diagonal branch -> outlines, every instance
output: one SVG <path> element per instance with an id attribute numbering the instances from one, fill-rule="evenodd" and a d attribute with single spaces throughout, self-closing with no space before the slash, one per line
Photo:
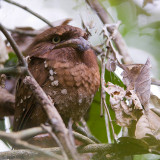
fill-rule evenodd
<path id="1" fill-rule="evenodd" d="M 16 43 L 10 35 L 6 30 L 2 24 L 0 22 L 0 29 L 5 36 L 9 42 L 11 46 L 15 52 L 18 58 L 20 65 L 24 66 L 25 67 L 29 66 L 28 65 L 23 56 L 19 50 Z"/>
<path id="2" fill-rule="evenodd" d="M 14 5 L 20 8 L 21 8 L 26 11 L 30 13 L 36 17 L 40 19 L 51 27 L 53 27 L 53 26 L 48 20 L 37 13 L 28 8 L 27 7 L 20 4 L 16 2 L 9 0 L 3 0 L 6 2 Z"/>
<path id="3" fill-rule="evenodd" d="M 72 158 L 75 160 L 77 159 L 76 154 L 76 150 L 72 144 L 70 139 L 69 138 L 68 131 L 65 126 L 62 119 L 59 114 L 53 103 L 49 100 L 48 96 L 47 96 L 39 85 L 34 78 L 27 76 L 26 77 L 23 81 L 25 85 L 26 84 L 35 96 L 37 99 L 42 105 L 42 106 L 46 112 L 51 123 L 52 129 L 55 133 L 56 135 L 59 139 L 64 148 L 64 149 L 68 155 L 68 157 L 71 153 Z"/>
<path id="4" fill-rule="evenodd" d="M 22 54 L 19 50 L 15 42 L 11 36 L 8 33 L 4 27 L 0 24 L 0 29 L 6 37 L 7 39 L 10 43 L 12 47 L 18 58 L 18 59 L 22 66 L 26 67 L 26 69 L 27 75 L 31 75 L 30 76 L 26 76 L 25 80 L 24 78 L 24 83 L 29 87 L 37 99 L 42 105 L 48 116 L 51 123 L 52 129 L 53 132 L 54 130 L 61 143 L 64 148 L 64 149 L 68 156 L 72 156 L 70 157 L 74 160 L 77 160 L 77 153 L 75 148 L 72 144 L 71 140 L 70 140 L 68 135 L 68 131 L 65 126 L 63 122 L 63 121 L 54 105 L 49 99 L 43 90 L 36 81 L 28 69 L 28 65 Z"/>

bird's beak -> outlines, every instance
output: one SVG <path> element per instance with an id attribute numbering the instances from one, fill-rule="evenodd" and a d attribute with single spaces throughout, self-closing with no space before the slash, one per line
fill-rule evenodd
<path id="1" fill-rule="evenodd" d="M 82 37 L 78 37 L 80 38 L 72 39 L 68 40 L 55 45 L 54 49 L 62 48 L 67 47 L 71 47 L 81 52 L 83 52 L 89 49 L 90 47 L 90 46 L 89 42 Z"/>

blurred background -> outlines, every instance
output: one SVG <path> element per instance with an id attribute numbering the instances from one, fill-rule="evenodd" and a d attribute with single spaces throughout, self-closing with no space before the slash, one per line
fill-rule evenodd
<path id="1" fill-rule="evenodd" d="M 160 78 L 160 69 L 159 71 L 160 63 L 160 0 L 99 0 L 115 23 L 119 20 L 122 22 L 119 29 L 128 47 L 129 52 L 132 58 L 135 63 L 145 63 L 148 57 L 150 57 L 152 65 L 152 76 L 156 78 Z M 95 13 L 90 8 L 84 0 L 29 0 L 14 0 L 14 1 L 24 5 L 41 15 L 47 19 L 51 22 L 62 20 L 68 18 L 74 19 L 68 24 L 82 28 L 82 19 L 92 35 L 89 40 L 94 45 L 100 45 L 103 41 L 103 36 L 100 34 L 102 30 L 103 26 L 101 22 Z M 46 26 L 44 22 L 25 11 L 15 6 L 5 2 L 2 0 L 0 2 L 0 22 L 6 27 L 10 29 L 14 29 L 16 27 L 31 27 L 35 29 L 40 29 Z M 106 135 L 106 131 L 104 123 L 104 117 L 100 119 L 100 108 L 99 110 L 100 99 L 99 94 L 97 94 L 93 103 L 89 114 L 88 123 L 90 129 L 93 134 L 99 139 L 103 142 L 107 141 Z M 10 127 L 7 119 L 0 121 L 0 128 L 5 130 L 6 128 L 9 132 Z M 135 156 L 135 159 L 158 159 L 157 156 L 151 155 L 143 156 Z M 118 78 L 112 77 L 113 76 L 110 72 L 107 76 L 110 77 L 107 79 L 113 81 L 122 85 Z M 8 62 L 12 65 L 16 63 L 16 58 L 10 53 Z M 2 142 L 0 142 L 0 151 L 5 151 L 10 149 Z M 159 96 L 159 87 L 152 86 L 152 91 Z M 117 134 L 120 133 L 120 126 L 115 126 Z M 4 39 L 4 35 L 0 34 L 0 38 Z M 0 57 L 2 56 L 2 52 L 0 49 Z"/>

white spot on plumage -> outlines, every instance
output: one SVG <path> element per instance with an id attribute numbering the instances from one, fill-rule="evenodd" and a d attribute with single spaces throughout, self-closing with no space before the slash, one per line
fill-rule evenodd
<path id="1" fill-rule="evenodd" d="M 52 69 L 50 70 L 49 71 L 50 75 L 53 76 L 54 72 Z"/>
<path id="2" fill-rule="evenodd" d="M 51 76 L 48 78 L 52 81 L 55 79 L 53 78 L 55 77 Z"/>
<path id="3" fill-rule="evenodd" d="M 58 86 L 59 83 L 58 80 L 56 80 L 52 82 L 51 85 L 54 86 Z"/>
<path id="4" fill-rule="evenodd" d="M 67 90 L 66 89 L 62 89 L 61 92 L 63 94 L 67 94 Z"/>
<path id="5" fill-rule="evenodd" d="M 80 105 L 82 103 L 82 99 L 79 99 L 78 103 L 79 102 Z"/>
<path id="6" fill-rule="evenodd" d="M 16 123 L 18 120 L 18 118 L 16 118 Z"/>
<path id="7" fill-rule="evenodd" d="M 23 100 L 21 98 L 20 103 L 23 103 Z"/>
<path id="8" fill-rule="evenodd" d="M 46 69 L 48 66 L 48 64 L 46 62 L 44 66 Z"/>
<path id="9" fill-rule="evenodd" d="M 25 110 L 25 108 L 23 108 L 23 113 Z"/>

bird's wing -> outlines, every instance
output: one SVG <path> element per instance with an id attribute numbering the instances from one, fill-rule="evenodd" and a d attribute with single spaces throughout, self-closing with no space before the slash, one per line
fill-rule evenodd
<path id="1" fill-rule="evenodd" d="M 21 77 L 23 78 L 20 78 L 17 85 L 16 94 L 16 102 L 14 119 L 13 130 L 16 131 L 20 130 L 24 128 L 29 118 L 32 116 L 34 108 L 35 108 L 37 104 L 35 96 L 34 96 L 30 90 L 23 82 L 23 79 L 26 77 Z M 35 59 L 31 59 L 31 61 L 29 64 L 29 69 L 41 87 L 44 84 L 47 78 L 47 72 L 45 72 L 44 64 L 44 60 L 43 59 L 33 58 Z"/>

